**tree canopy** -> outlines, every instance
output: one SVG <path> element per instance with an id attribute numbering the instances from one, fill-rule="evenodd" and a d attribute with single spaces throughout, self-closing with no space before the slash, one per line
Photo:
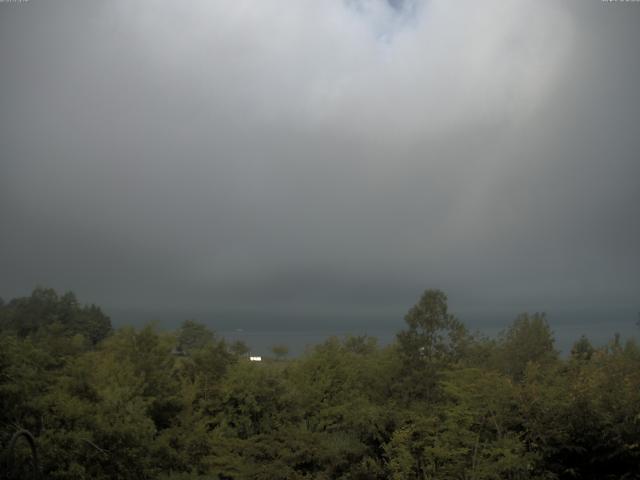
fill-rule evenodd
<path id="1" fill-rule="evenodd" d="M 4 466 L 13 460 L 5 455 L 11 436 L 19 429 L 29 430 L 35 438 L 45 479 L 436 479 L 440 480 L 557 479 L 640 479 L 640 348 L 636 342 L 615 337 L 605 345 L 595 346 L 582 336 L 566 358 L 557 354 L 547 318 L 541 314 L 521 314 L 495 340 L 473 335 L 449 312 L 445 293 L 429 289 L 409 311 L 395 342 L 381 347 L 372 336 L 330 338 L 299 357 L 285 359 L 284 348 L 277 361 L 249 362 L 245 344 L 229 344 L 204 324 L 187 320 L 174 332 L 159 331 L 155 326 L 113 328 L 98 306 L 83 306 L 73 296 L 38 287 L 31 296 L 0 303 L 0 449 Z M 9 469 L 0 468 L 0 478 L 9 478 Z"/>

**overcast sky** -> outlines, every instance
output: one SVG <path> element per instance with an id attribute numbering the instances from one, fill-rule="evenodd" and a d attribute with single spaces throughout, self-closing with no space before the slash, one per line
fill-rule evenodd
<path id="1" fill-rule="evenodd" d="M 29 293 L 36 284 L 75 291 L 81 299 L 117 311 L 132 309 L 223 312 L 234 317 L 294 315 L 301 327 L 338 315 L 343 322 L 369 315 L 398 320 L 426 287 L 446 290 L 454 310 L 483 318 L 526 310 L 623 312 L 633 324 L 640 301 L 640 4 L 595 0 L 333 0 L 32 1 L 0 5 L 0 295 L 5 299 Z"/>

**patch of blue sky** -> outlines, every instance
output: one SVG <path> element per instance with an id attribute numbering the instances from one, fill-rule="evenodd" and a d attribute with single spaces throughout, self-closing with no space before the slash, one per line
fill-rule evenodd
<path id="1" fill-rule="evenodd" d="M 402 31 L 416 26 L 419 12 L 423 1 L 419 0 L 344 0 L 345 6 L 368 23 L 376 40 L 384 44 L 390 44 L 396 34 Z"/>

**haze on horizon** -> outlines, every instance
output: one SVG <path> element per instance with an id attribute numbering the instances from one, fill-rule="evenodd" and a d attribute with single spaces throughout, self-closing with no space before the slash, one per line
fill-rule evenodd
<path id="1" fill-rule="evenodd" d="M 37 284 L 75 292 L 82 301 L 99 303 L 108 312 L 166 311 L 182 319 L 195 312 L 263 324 L 283 316 L 300 329 L 323 324 L 324 317 L 346 326 L 370 319 L 397 323 L 426 287 L 447 292 L 454 312 L 477 328 L 490 325 L 492 317 L 511 318 L 521 311 L 549 311 L 553 322 L 585 322 L 584 333 L 593 333 L 608 323 L 632 327 L 640 307 L 640 55 L 640 3 L 588 1 L 413 0 L 139 1 L 33 1 L 0 5 L 0 297 L 26 295 Z"/>

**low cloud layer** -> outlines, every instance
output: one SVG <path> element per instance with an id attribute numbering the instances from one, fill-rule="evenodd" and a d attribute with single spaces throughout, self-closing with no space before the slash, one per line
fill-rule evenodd
<path id="1" fill-rule="evenodd" d="M 76 291 L 82 298 L 115 308 L 163 308 L 234 312 L 251 311 L 295 312 L 301 325 L 317 321 L 318 312 L 344 312 L 382 312 L 400 315 L 427 286 L 445 289 L 458 310 L 482 312 L 584 308 L 639 310 L 640 275 L 640 176 L 639 5 L 597 2 L 515 1 L 276 1 L 87 2 L 34 0 L 20 4 L 0 4 L 0 295 L 6 298 L 27 293 L 37 283 Z"/>

